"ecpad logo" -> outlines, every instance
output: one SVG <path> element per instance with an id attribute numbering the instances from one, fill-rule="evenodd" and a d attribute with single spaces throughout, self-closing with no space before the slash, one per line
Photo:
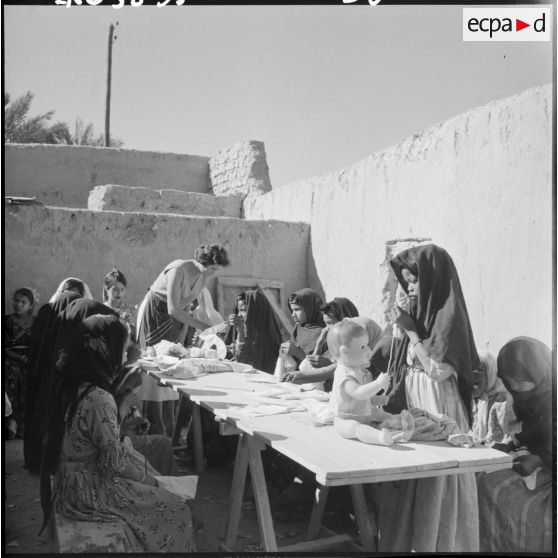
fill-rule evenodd
<path id="1" fill-rule="evenodd" d="M 463 8 L 463 41 L 550 41 L 550 28 L 552 24 L 551 5 L 541 5 L 536 7 L 520 8 Z"/>

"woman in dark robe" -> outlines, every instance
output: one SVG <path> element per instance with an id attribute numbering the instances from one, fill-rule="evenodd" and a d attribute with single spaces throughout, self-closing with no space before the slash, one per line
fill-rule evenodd
<path id="1" fill-rule="evenodd" d="M 548 347 L 538 340 L 528 337 L 517 337 L 506 343 L 499 353 L 497 361 L 498 375 L 513 398 L 514 411 L 521 424 L 521 431 L 515 435 L 511 444 L 494 447 L 511 453 L 514 457 L 512 469 L 480 474 L 478 480 L 478 488 L 480 523 L 480 552 L 535 553 L 551 553 L 555 528 L 553 521 L 553 474 L 557 470 L 553 458 L 553 443 L 555 436 L 553 429 L 553 394 L 557 392 L 554 382 L 552 353 Z"/>
<path id="2" fill-rule="evenodd" d="M 229 316 L 229 328 L 225 336 L 225 343 L 233 348 L 234 357 L 236 361 L 251 365 L 258 370 L 273 373 L 277 356 L 281 343 L 281 330 L 274 312 L 264 294 L 259 289 L 241 293 L 237 298 L 234 315 Z"/>
<path id="3" fill-rule="evenodd" d="M 431 243 L 405 250 L 392 259 L 390 263 L 399 283 L 411 300 L 411 314 L 397 306 L 392 312 L 392 319 L 405 333 L 395 352 L 389 371 L 392 381 L 385 410 L 395 414 L 404 409 L 423 409 L 432 413 L 442 413 L 455 420 L 463 433 L 468 432 L 471 422 L 472 403 L 473 369 L 480 364 L 457 271 L 451 258 L 445 250 Z M 475 474 L 461 474 L 383 484 L 380 515 L 380 551 L 403 552 L 478 552 L 478 509 Z"/>
<path id="4" fill-rule="evenodd" d="M 309 288 L 305 288 L 291 294 L 288 300 L 289 305 L 295 324 L 290 340 L 281 344 L 280 354 L 293 358 L 297 370 L 305 358 L 313 353 L 321 333 L 325 325 L 321 312 L 322 300 L 321 296 L 314 290 Z"/>
<path id="5" fill-rule="evenodd" d="M 70 336 L 65 357 L 59 360 L 57 374 L 57 390 L 60 395 L 60 403 L 46 419 L 47 431 L 45 454 L 41 475 L 41 502 L 44 514 L 43 528 L 47 524 L 52 508 L 62 515 L 78 521 L 119 521 L 122 526 L 126 552 L 176 552 L 187 553 L 195 550 L 194 534 L 190 511 L 184 499 L 158 487 L 158 482 L 142 459 L 138 460 L 127 439 L 122 439 L 118 419 L 118 409 L 113 393 L 114 380 L 118 378 L 129 337 L 129 328 L 115 316 L 96 316 L 85 319 Z M 51 495 L 51 474 L 55 477 Z"/>
<path id="6" fill-rule="evenodd" d="M 325 326 L 321 331 L 319 335 L 312 353 L 306 356 L 305 361 L 297 370 L 286 375 L 283 380 L 299 384 L 314 384 L 315 388 L 330 392 L 333 381 L 333 377 L 337 364 L 327 348 L 327 334 L 331 325 L 337 323 L 345 318 L 359 318 L 359 313 L 355 305 L 348 298 L 337 297 L 321 306 L 320 309 Z M 361 318 L 361 325 L 367 329 L 373 321 L 366 318 Z M 372 336 L 376 340 L 376 335 Z"/>
<path id="7" fill-rule="evenodd" d="M 39 473 L 41 460 L 41 428 L 44 422 L 46 410 L 50 368 L 53 364 L 55 340 L 63 321 L 62 313 L 71 302 L 86 295 L 85 285 L 81 280 L 71 278 L 61 283 L 54 300 L 45 304 L 40 308 L 31 330 L 31 342 L 28 360 L 28 370 L 26 382 L 24 442 L 24 460 L 26 468 L 33 474 Z"/>
<path id="8" fill-rule="evenodd" d="M 117 311 L 112 309 L 105 304 L 97 301 L 81 298 L 71 302 L 61 314 L 61 324 L 55 342 L 56 350 L 58 354 L 65 349 L 74 331 L 79 328 L 86 319 L 92 316 L 114 316 L 119 317 Z M 135 449 L 147 457 L 150 463 L 162 474 L 172 474 L 177 470 L 172 452 L 171 438 L 162 434 L 138 435 L 139 431 L 131 429 L 127 420 L 121 426 L 123 431 L 127 432 Z M 55 366 L 51 370 L 51 375 L 48 400 L 51 405 L 58 405 L 60 401 L 56 388 L 57 382 Z M 145 373 L 136 373 L 131 379 L 140 383 Z M 130 343 L 128 347 L 128 356 L 134 344 Z M 141 406 L 141 399 L 137 397 L 137 405 Z M 129 362 L 130 366 L 128 371 L 131 371 L 133 363 Z M 145 420 L 145 424 L 149 425 L 149 421 Z M 47 407 L 46 414 L 50 412 Z M 133 388 L 139 388 L 135 384 Z"/>

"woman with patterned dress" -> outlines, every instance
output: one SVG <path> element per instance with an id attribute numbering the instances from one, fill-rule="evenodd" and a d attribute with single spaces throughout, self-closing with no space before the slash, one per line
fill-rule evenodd
<path id="1" fill-rule="evenodd" d="M 93 316 L 86 319 L 70 336 L 65 359 L 60 359 L 58 365 L 58 388 L 62 403 L 49 415 L 46 448 L 41 477 L 41 501 L 44 513 L 44 528 L 53 508 L 59 513 L 74 520 L 95 521 L 121 521 L 125 536 L 125 552 L 191 552 L 195 550 L 191 513 L 183 499 L 158 487 L 156 479 L 150 474 L 151 469 L 139 463 L 129 440 L 121 438 L 117 406 L 112 393 L 113 383 L 118 377 L 129 339 L 129 329 L 115 316 Z M 55 476 L 54 490 L 51 494 L 50 476 Z"/>

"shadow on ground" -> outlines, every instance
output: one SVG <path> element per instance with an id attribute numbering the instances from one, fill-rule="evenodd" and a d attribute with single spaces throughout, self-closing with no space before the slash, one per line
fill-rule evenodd
<path id="1" fill-rule="evenodd" d="M 39 496 L 39 477 L 28 473 L 23 467 L 23 442 L 19 440 L 5 441 L 4 483 L 5 483 L 3 547 L 7 554 L 50 554 L 57 553 L 53 535 L 46 528 L 40 538 L 38 534 L 42 521 L 42 515 Z M 189 502 L 193 514 L 196 531 L 197 548 L 199 552 L 217 553 L 225 530 L 229 494 L 233 470 L 231 465 L 209 468 L 200 475 L 196 499 Z M 257 552 L 262 550 L 259 539 L 259 531 L 254 503 L 250 498 L 251 491 L 248 484 L 237 541 L 237 552 Z M 291 521 L 275 521 L 275 527 L 278 547 L 305 540 L 308 518 Z M 349 517 L 346 522 L 333 518 L 334 525 L 328 525 L 327 514 L 325 524 L 330 528 L 341 527 L 340 532 L 347 532 L 357 535 Z M 357 548 L 349 543 L 332 549 L 327 552 L 354 552 Z M 183 474 L 190 474 L 183 470 Z"/>

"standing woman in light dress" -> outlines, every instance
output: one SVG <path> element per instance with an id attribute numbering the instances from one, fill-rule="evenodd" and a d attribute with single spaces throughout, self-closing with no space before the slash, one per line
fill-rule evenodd
<path id="1" fill-rule="evenodd" d="M 223 245 L 201 245 L 194 253 L 194 259 L 184 260 L 175 260 L 166 266 L 150 287 L 138 311 L 138 343 L 142 349 L 156 344 L 165 339 L 175 343 L 183 341 L 188 325 L 201 332 L 212 326 L 195 318 L 190 311 L 193 301 L 197 299 L 209 278 L 222 268 L 230 265 L 228 254 Z M 174 427 L 174 401 L 179 397 L 171 388 L 159 388 L 153 378 L 145 377 L 141 396 L 144 401 L 144 415 L 152 424 L 150 433 L 165 433 L 172 438 Z"/>
<path id="2" fill-rule="evenodd" d="M 385 410 L 397 414 L 404 409 L 420 408 L 433 413 L 443 413 L 456 421 L 462 432 L 469 432 L 472 416 L 473 371 L 480 365 L 465 302 L 456 268 L 448 253 L 437 245 L 429 244 L 405 250 L 392 259 L 390 263 L 400 284 L 411 300 L 410 314 L 397 306 L 392 312 L 392 320 L 403 330 L 404 335 L 393 357 L 389 372 L 393 378 Z M 380 551 L 409 552 L 479 552 L 478 507 L 475 477 L 473 473 L 436 477 L 392 483 L 384 483 L 380 507 Z"/>

